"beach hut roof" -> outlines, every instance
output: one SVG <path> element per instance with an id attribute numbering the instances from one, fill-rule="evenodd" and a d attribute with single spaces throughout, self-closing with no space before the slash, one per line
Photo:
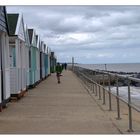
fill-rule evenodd
<path id="1" fill-rule="evenodd" d="M 19 16 L 19 14 L 7 14 L 9 27 L 9 31 L 11 35 L 14 35 L 16 30 L 18 18 Z"/>
<path id="2" fill-rule="evenodd" d="M 46 51 L 47 47 L 45 43 L 44 45 L 44 49 L 43 47 L 44 51 L 44 53 L 47 53 L 47 49 Z"/>
<path id="3" fill-rule="evenodd" d="M 40 48 L 40 39 L 39 35 L 36 35 L 36 46 L 39 50 Z"/>
<path id="4" fill-rule="evenodd" d="M 24 41 L 25 41 L 25 32 L 24 25 L 23 16 L 21 14 L 17 13 L 9 13 L 7 14 L 8 20 L 8 22 L 10 35 L 15 35 L 19 37 L 17 38 L 19 38 Z"/>
<path id="5" fill-rule="evenodd" d="M 55 52 L 52 52 L 51 50 L 51 57 L 56 59 L 56 57 Z"/>
<path id="6" fill-rule="evenodd" d="M 39 49 L 41 52 L 41 41 L 39 37 Z"/>
<path id="7" fill-rule="evenodd" d="M 38 35 L 36 35 L 36 42 L 38 42 Z"/>
<path id="8" fill-rule="evenodd" d="M 28 29 L 29 38 L 30 42 L 30 45 L 34 46 L 35 48 L 36 46 L 36 37 L 35 30 L 33 29 Z"/>
<path id="9" fill-rule="evenodd" d="M 50 56 L 50 49 L 47 45 L 47 52 Z"/>
<path id="10" fill-rule="evenodd" d="M 4 6 L 0 6 L 0 30 L 1 30 L 8 33 L 9 35 L 9 29 L 7 16 L 6 7 Z"/>
<path id="11" fill-rule="evenodd" d="M 25 29 L 25 36 L 26 44 L 29 48 L 30 45 L 29 38 L 28 28 L 26 24 Z"/>
<path id="12" fill-rule="evenodd" d="M 44 42 L 42 41 L 40 41 L 40 51 L 43 52 L 43 50 Z"/>
<path id="13" fill-rule="evenodd" d="M 28 29 L 29 37 L 30 45 L 32 43 L 33 33 L 33 29 Z"/>

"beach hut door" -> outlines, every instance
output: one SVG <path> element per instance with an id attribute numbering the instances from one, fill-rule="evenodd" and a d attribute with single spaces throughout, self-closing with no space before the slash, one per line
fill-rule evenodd
<path id="1" fill-rule="evenodd" d="M 40 51 L 40 79 L 42 79 L 42 53 Z"/>

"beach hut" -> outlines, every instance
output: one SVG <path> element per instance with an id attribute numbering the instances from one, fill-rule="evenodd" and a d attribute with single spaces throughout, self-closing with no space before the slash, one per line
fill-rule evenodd
<path id="1" fill-rule="evenodd" d="M 46 44 L 42 41 L 41 40 L 39 44 L 40 58 L 40 80 L 41 80 L 45 79 L 49 74 L 50 76 L 50 57 L 51 53 L 50 52 L 50 48 L 48 48 Z"/>
<path id="2" fill-rule="evenodd" d="M 48 75 L 48 53 L 46 44 L 44 44 L 44 61 L 45 73 L 45 79 Z"/>
<path id="3" fill-rule="evenodd" d="M 41 41 L 40 48 L 40 78 L 42 81 L 45 77 L 45 72 L 44 59 L 44 43 L 45 42 Z"/>
<path id="4" fill-rule="evenodd" d="M 37 49 L 36 44 L 36 37 L 35 30 L 33 29 L 28 29 L 30 43 L 29 58 L 29 62 L 30 76 L 30 83 L 29 87 L 31 88 L 35 86 L 37 81 L 37 75 L 36 77 L 37 70 L 37 66 L 36 57 L 37 59 L 36 53 Z"/>
<path id="5" fill-rule="evenodd" d="M 10 31 L 9 45 L 10 51 L 9 49 L 10 55 L 10 87 L 11 97 L 14 97 L 19 98 L 24 95 L 24 94 L 26 90 L 26 70 L 26 63 L 25 46 L 25 33 L 23 17 L 21 14 L 15 13 L 14 14 L 10 13 L 6 15 L 8 16 L 8 17 L 9 33 Z"/>
<path id="6" fill-rule="evenodd" d="M 48 60 L 48 75 L 50 75 L 50 61 L 51 51 L 49 47 L 47 47 Z"/>
<path id="7" fill-rule="evenodd" d="M 9 101 L 10 97 L 10 73 L 9 56 L 9 36 L 8 38 L 9 32 L 8 25 L 7 21 L 6 8 L 5 6 L 0 6 L 0 112 L 2 109 L 2 107 L 5 107 L 7 102 Z"/>
<path id="8" fill-rule="evenodd" d="M 42 52 L 43 56 L 42 60 L 43 58 L 42 63 L 42 67 L 43 65 L 42 70 L 42 75 L 44 80 L 45 78 L 45 55 L 46 57 L 45 51 L 46 45 L 43 41 L 43 47 L 42 45 L 43 49 L 43 54 Z"/>
<path id="9" fill-rule="evenodd" d="M 46 47 L 45 52 L 46 56 L 45 57 L 45 69 L 46 77 L 50 75 L 50 61 L 51 51 L 49 47 Z"/>
<path id="10" fill-rule="evenodd" d="M 43 77 L 42 76 L 42 43 L 44 42 L 40 41 L 39 46 L 40 58 L 40 79 L 41 81 Z"/>
<path id="11" fill-rule="evenodd" d="M 54 52 L 51 52 L 50 61 L 50 69 L 51 73 L 54 73 L 55 72 L 56 62 L 57 60 Z"/>
<path id="12" fill-rule="evenodd" d="M 29 39 L 28 28 L 26 24 L 25 31 L 25 56 L 26 62 L 25 60 L 26 64 L 25 63 L 26 71 L 26 84 L 28 90 L 30 83 L 30 79 L 29 66 L 29 57 L 30 43 Z"/>
<path id="13" fill-rule="evenodd" d="M 39 48 L 40 44 L 40 39 L 38 35 L 36 35 L 36 48 L 37 46 L 36 53 L 36 80 L 38 84 L 40 81 L 40 52 Z"/>

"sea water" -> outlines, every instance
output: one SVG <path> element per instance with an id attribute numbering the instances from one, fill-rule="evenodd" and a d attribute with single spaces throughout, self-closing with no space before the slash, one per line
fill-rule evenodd
<path id="1" fill-rule="evenodd" d="M 134 72 L 139 73 L 140 73 L 140 63 L 117 63 L 115 64 L 77 64 L 78 66 L 89 69 L 95 70 L 99 69 L 100 70 L 104 70 L 118 72 L 131 72 L 136 73 Z"/>

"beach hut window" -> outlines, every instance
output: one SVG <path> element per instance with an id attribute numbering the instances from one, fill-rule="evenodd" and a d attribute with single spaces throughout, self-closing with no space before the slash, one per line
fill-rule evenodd
<path id="1" fill-rule="evenodd" d="M 16 54 L 15 45 L 10 45 L 10 67 L 16 67 Z"/>

